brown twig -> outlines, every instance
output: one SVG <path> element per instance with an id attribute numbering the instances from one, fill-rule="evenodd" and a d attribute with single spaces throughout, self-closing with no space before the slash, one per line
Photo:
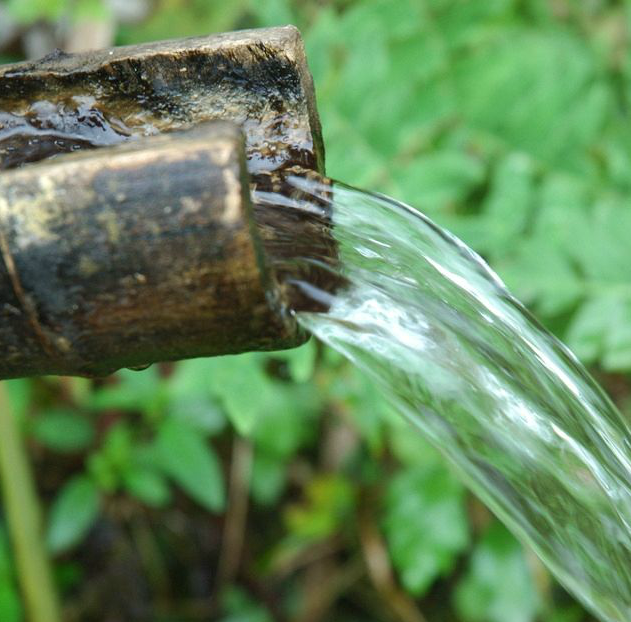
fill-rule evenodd
<path id="1" fill-rule="evenodd" d="M 332 619 L 329 614 L 331 609 L 341 594 L 345 592 L 364 575 L 365 568 L 361 558 L 356 558 L 341 566 L 332 558 L 326 558 L 308 567 L 304 575 L 303 583 L 304 597 L 303 605 L 299 614 L 295 617 L 294 622 L 324 622 Z"/>
<path id="2" fill-rule="evenodd" d="M 221 550 L 219 556 L 215 594 L 219 596 L 226 585 L 232 582 L 237 574 L 241 561 L 246 528 L 249 491 L 253 457 L 252 443 L 241 437 L 235 436 L 233 446 L 232 456 L 229 479 L 229 488 L 228 505 L 224 519 L 224 526 Z"/>
<path id="3" fill-rule="evenodd" d="M 359 537 L 369 577 L 377 592 L 399 622 L 428 622 L 413 599 L 408 596 L 396 583 L 385 541 L 374 520 L 374 505 L 366 500 L 361 504 L 359 515 Z"/>

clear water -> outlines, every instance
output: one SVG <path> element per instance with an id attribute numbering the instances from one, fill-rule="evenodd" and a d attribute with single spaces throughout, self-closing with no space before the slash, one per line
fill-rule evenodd
<path id="1" fill-rule="evenodd" d="M 282 198 L 285 208 L 332 214 L 334 236 L 339 245 L 339 266 L 331 269 L 346 282 L 333 293 L 305 280 L 291 283 L 329 311 L 296 313 L 301 324 L 369 374 L 406 418 L 442 452 L 469 485 L 522 541 L 531 546 L 560 581 L 602 620 L 624 622 L 631 621 L 631 437 L 629 425 L 571 352 L 536 322 L 477 254 L 411 207 L 388 198 L 347 187 L 292 176 L 293 198 Z M 259 192 L 259 203 L 277 203 L 280 197 Z M 298 261 L 323 267 L 318 257 L 301 257 Z"/>

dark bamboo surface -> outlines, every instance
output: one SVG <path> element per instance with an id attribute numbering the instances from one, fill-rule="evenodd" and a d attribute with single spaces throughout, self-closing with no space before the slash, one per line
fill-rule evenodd
<path id="1" fill-rule="evenodd" d="M 2 303 L 0 377 L 36 374 L 104 374 L 123 366 L 139 366 L 157 361 L 270 348 L 295 343 L 297 336 L 291 320 L 284 321 L 270 297 L 275 291 L 263 266 L 252 222 L 241 133 L 232 124 L 217 122 L 186 132 L 145 139 L 114 148 L 105 148 L 28 166 L 0 178 L 0 253 L 5 268 L 0 273 Z"/>
<path id="2" fill-rule="evenodd" d="M 296 346 L 305 339 L 291 319 L 279 311 L 288 304 L 266 250 L 279 247 L 273 220 L 258 209 L 254 219 L 249 199 L 247 171 L 268 176 L 304 167 L 322 172 L 323 152 L 312 83 L 298 30 L 286 27 L 116 49 L 81 55 L 56 54 L 37 62 L 0 67 L 0 168 L 0 238 L 0 378 L 46 374 L 103 375 L 124 366 L 135 367 L 166 360 Z M 279 236 L 329 235 L 327 223 L 306 227 L 298 214 L 288 220 L 279 213 Z M 335 251 L 331 241 L 313 240 L 316 245 Z M 205 123 L 219 118 L 233 123 Z M 297 249 L 310 245 L 302 239 Z"/>
<path id="3" fill-rule="evenodd" d="M 241 31 L 204 37 L 154 43 L 72 55 L 57 52 L 39 61 L 0 66 L 0 168 L 7 168 L 55 154 L 80 148 L 117 144 L 133 136 L 142 136 L 189 127 L 201 122 L 218 119 L 233 121 L 242 128 L 246 137 L 246 149 L 251 172 L 296 165 L 323 172 L 324 153 L 312 79 L 307 66 L 301 35 L 295 27 L 285 27 Z"/>

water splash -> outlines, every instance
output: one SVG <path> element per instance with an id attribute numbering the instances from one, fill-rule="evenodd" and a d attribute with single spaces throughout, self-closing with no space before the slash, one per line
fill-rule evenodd
<path id="1" fill-rule="evenodd" d="M 331 271 L 339 287 L 333 292 L 304 279 L 289 284 L 329 311 L 296 313 L 301 324 L 368 373 L 412 424 L 424 433 L 456 468 L 462 478 L 519 538 L 530 545 L 563 584 L 604 621 L 627 622 L 631 619 L 631 435 L 628 423 L 568 349 L 536 322 L 476 253 L 414 209 L 383 196 L 363 192 L 338 183 L 293 176 L 286 180 L 296 191 L 281 200 L 286 208 L 333 215 L 333 234 L 339 246 L 339 265 L 323 265 L 319 257 L 301 257 L 296 261 Z M 271 193 L 254 193 L 258 203 L 273 204 L 281 199 Z"/>

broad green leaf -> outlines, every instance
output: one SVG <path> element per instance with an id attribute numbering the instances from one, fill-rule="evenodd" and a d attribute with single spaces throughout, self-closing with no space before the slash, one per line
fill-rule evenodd
<path id="1" fill-rule="evenodd" d="M 558 314 L 572 310 L 581 300 L 585 293 L 584 283 L 577 274 L 569 257 L 556 245 L 549 242 L 542 236 L 533 236 L 516 241 L 511 255 L 498 260 L 495 267 L 511 292 L 517 296 L 524 303 L 534 307 L 537 311 L 547 317 L 553 317 Z"/>
<path id="2" fill-rule="evenodd" d="M 344 526 L 353 507 L 354 493 L 349 481 L 338 475 L 324 475 L 311 480 L 305 490 L 306 498 L 302 503 L 290 505 L 285 512 L 285 521 L 291 535 L 307 540 L 325 538 Z"/>
<path id="3" fill-rule="evenodd" d="M 420 467 L 410 467 L 394 477 L 388 485 L 384 505 L 384 530 L 393 563 L 407 591 L 416 596 L 422 596 L 437 578 L 448 574 L 452 569 L 458 556 L 467 546 L 469 541 L 467 518 L 464 505 L 464 493 L 462 487 L 442 466 L 432 468 Z"/>
<path id="4" fill-rule="evenodd" d="M 98 517 L 100 506 L 100 495 L 95 485 L 87 476 L 79 475 L 68 481 L 60 491 L 51 506 L 47 536 L 47 543 L 49 551 L 54 555 L 66 552 L 81 542 L 93 525 Z"/>
<path id="5" fill-rule="evenodd" d="M 524 151 L 564 170 L 580 170 L 585 164 L 585 148 L 594 140 L 601 129 L 610 107 L 611 96 L 597 83 L 598 70 L 586 44 L 566 31 L 539 31 L 516 27 L 489 32 L 469 54 L 464 55 L 454 68 L 455 79 L 459 94 L 459 107 L 470 123 L 501 138 L 513 149 Z"/>
<path id="6" fill-rule="evenodd" d="M 628 147 L 631 145 L 631 131 L 627 124 L 623 121 L 612 125 L 602 147 L 603 151 L 603 157 L 606 163 L 607 181 L 612 184 L 616 190 L 623 193 L 628 196 L 631 191 L 631 152 Z"/>
<path id="7" fill-rule="evenodd" d="M 124 476 L 123 482 L 126 489 L 129 493 L 147 505 L 157 507 L 162 507 L 169 503 L 171 496 L 169 487 L 163 476 L 155 470 L 147 468 L 134 466 Z"/>
<path id="8" fill-rule="evenodd" d="M 331 105 L 321 111 L 326 120 L 324 127 L 324 138 L 327 145 L 327 167 L 331 174 L 337 178 L 344 180 L 352 180 L 353 185 L 375 189 L 370 185 L 388 174 L 388 163 L 381 152 L 377 151 L 368 141 L 367 137 L 359 131 L 354 121 L 348 119 L 335 107 Z"/>
<path id="9" fill-rule="evenodd" d="M 182 422 L 169 418 L 164 421 L 160 426 L 157 439 L 157 450 L 162 470 L 193 499 L 210 511 L 216 513 L 223 510 L 225 503 L 225 496 L 223 478 L 219 462 L 211 446 L 200 432 Z"/>
<path id="10" fill-rule="evenodd" d="M 307 343 L 297 348 L 272 354 L 285 360 L 288 366 L 288 370 L 292 380 L 297 383 L 301 383 L 306 382 L 311 379 L 315 369 L 317 350 L 315 339 L 310 339 Z"/>
<path id="11" fill-rule="evenodd" d="M 351 365 L 347 364 L 340 369 L 330 370 L 331 379 L 328 388 L 330 399 L 335 401 L 349 415 L 348 420 L 352 422 L 363 439 L 375 453 L 382 449 L 384 424 L 392 418 L 392 409 L 385 400 L 382 393 L 376 385 L 364 374 Z"/>
<path id="12" fill-rule="evenodd" d="M 280 455 L 287 455 L 294 452 L 303 441 L 313 435 L 314 431 L 308 424 L 320 407 L 321 397 L 313 385 L 306 383 L 294 384 L 273 379 L 264 371 L 269 357 L 256 354 L 246 355 L 220 357 L 210 360 L 209 381 L 210 389 L 223 406 L 228 417 L 240 434 L 248 436 L 268 451 Z"/>
<path id="13" fill-rule="evenodd" d="M 58 19 L 68 7 L 68 0 L 7 0 L 6 7 L 10 15 L 20 22 L 29 23 L 42 19 Z"/>
<path id="14" fill-rule="evenodd" d="M 425 155 L 417 158 L 407 166 L 401 168 L 395 173 L 395 177 L 406 201 L 410 202 L 420 209 L 430 213 L 452 210 L 484 179 L 484 164 L 475 156 L 457 151 L 445 150 Z"/>
<path id="15" fill-rule="evenodd" d="M 99 0 L 79 0 L 73 7 L 72 19 L 77 20 L 106 20 L 112 18 L 112 9 L 110 5 Z"/>
<path id="16" fill-rule="evenodd" d="M 250 0 L 215 0 L 211 2 L 204 0 L 168 0 L 158 3 L 158 10 L 151 11 L 149 18 L 139 24 L 119 26 L 118 38 L 121 44 L 140 43 L 178 37 L 205 36 L 211 33 L 219 33 L 239 28 L 239 22 L 248 7 Z"/>
<path id="17" fill-rule="evenodd" d="M 94 428 L 91 421 L 85 416 L 69 410 L 49 410 L 40 412 L 32 424 L 32 434 L 37 441 L 48 448 L 61 452 L 73 452 L 83 450 L 91 444 L 94 438 Z"/>
<path id="18" fill-rule="evenodd" d="M 418 36 L 418 31 L 422 18 L 429 19 L 429 13 L 423 3 L 416 0 L 373 0 L 369 2 L 356 2 L 352 8 L 343 18 L 342 26 L 349 37 L 356 36 L 371 23 L 377 22 L 383 31 L 392 39 L 397 40 L 415 35 Z"/>
<path id="19" fill-rule="evenodd" d="M 285 486 L 286 478 L 287 462 L 283 458 L 269 453 L 262 450 L 259 450 L 255 453 L 250 483 L 252 496 L 256 502 L 268 506 L 276 503 Z"/>
<path id="20" fill-rule="evenodd" d="M 454 603 L 459 614 L 465 622 L 532 622 L 536 619 L 540 604 L 521 546 L 509 532 L 499 523 L 494 522 L 473 552 L 467 573 L 458 585 L 454 595 Z"/>
<path id="21" fill-rule="evenodd" d="M 582 361 L 589 363 L 602 359 L 605 368 L 614 371 L 623 371 L 631 369 L 631 298 L 627 299 L 613 295 L 591 298 L 583 305 L 574 317 L 567 335 L 568 344 Z"/>
<path id="22" fill-rule="evenodd" d="M 631 286 L 625 274 L 631 260 L 631 247 L 627 242 L 627 234 L 631 227 L 631 211 L 628 204 L 611 197 L 603 197 L 594 206 L 590 214 L 569 219 L 566 225 L 572 237 L 567 249 L 573 259 L 580 267 L 587 281 L 593 281 L 592 293 L 603 294 L 611 293 L 631 295 Z"/>
<path id="23" fill-rule="evenodd" d="M 545 613 L 543 618 L 544 622 L 581 622 L 584 618 L 585 615 L 583 610 L 577 605 L 572 605 L 568 606 L 561 606 Z"/>
<path id="24" fill-rule="evenodd" d="M 222 599 L 222 609 L 226 615 L 220 619 L 220 622 L 272 622 L 272 618 L 262 605 L 254 601 L 241 589 L 232 585 L 225 593 Z"/>
<path id="25" fill-rule="evenodd" d="M 108 385 L 94 392 L 88 403 L 89 408 L 102 410 L 108 409 L 127 410 L 138 410 L 142 412 L 159 408 L 164 400 L 164 391 L 156 367 L 151 367 L 142 371 L 124 370 L 117 372 L 116 376 L 117 382 L 113 385 Z"/>
<path id="26" fill-rule="evenodd" d="M 122 472 L 127 468 L 130 463 L 134 445 L 134 435 L 130 424 L 125 421 L 120 421 L 109 429 L 101 450 L 113 467 Z"/>
<path id="27" fill-rule="evenodd" d="M 262 416 L 274 398 L 274 388 L 271 379 L 267 378 L 261 364 L 262 360 L 258 355 L 247 354 L 237 357 L 233 356 L 219 357 L 213 361 L 210 367 L 208 380 L 212 393 L 220 400 L 230 420 L 240 434 L 246 435 L 251 434 L 258 418 Z"/>
<path id="28" fill-rule="evenodd" d="M 247 4 L 249 9 L 253 12 L 257 19 L 258 23 L 261 27 L 270 27 L 291 24 L 296 24 L 296 16 L 292 8 L 290 0 L 272 0 L 262 3 L 257 0 L 249 0 Z"/>
<path id="29" fill-rule="evenodd" d="M 483 219 L 487 240 L 484 246 L 476 249 L 480 252 L 489 252 L 493 258 L 498 255 L 502 256 L 511 250 L 513 245 L 525 231 L 529 220 L 534 210 L 535 190 L 534 179 L 535 169 L 533 163 L 525 154 L 513 153 L 502 159 L 493 172 L 490 189 L 483 204 Z"/>
<path id="30" fill-rule="evenodd" d="M 510 0 L 481 0 L 477 2 L 465 2 L 449 0 L 427 0 L 427 4 L 431 7 L 436 26 L 440 29 L 446 43 L 451 47 L 457 49 L 474 44 L 485 37 L 487 31 L 494 32 L 499 24 L 510 26 L 514 13 L 514 2 Z"/>
<path id="31" fill-rule="evenodd" d="M 183 361 L 178 363 L 174 372 L 168 379 L 166 383 L 168 398 L 167 411 L 169 415 L 189 424 L 201 431 L 212 435 L 222 431 L 226 424 L 226 419 L 216 401 L 212 396 L 209 384 L 212 379 L 212 363 L 207 359 L 194 359 Z"/>
<path id="32" fill-rule="evenodd" d="M 410 423 L 397 414 L 396 418 L 391 418 L 388 427 L 388 444 L 393 454 L 402 465 L 402 469 L 408 468 L 430 470 L 436 468 L 445 470 L 444 460 L 436 450 L 422 434 L 410 434 Z"/>
<path id="33" fill-rule="evenodd" d="M 251 434 L 252 439 L 257 447 L 281 457 L 291 455 L 304 445 L 316 437 L 318 433 L 316 416 L 322 407 L 322 396 L 313 384 L 306 384 L 295 386 L 273 386 L 265 409 L 257 419 Z"/>

